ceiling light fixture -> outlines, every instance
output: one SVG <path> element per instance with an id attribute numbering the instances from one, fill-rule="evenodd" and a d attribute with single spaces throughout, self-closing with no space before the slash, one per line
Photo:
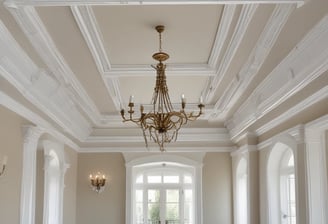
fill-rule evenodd
<path id="1" fill-rule="evenodd" d="M 157 71 L 156 81 L 152 101 L 153 109 L 148 113 L 144 113 L 144 106 L 140 104 L 140 118 L 133 118 L 134 108 L 133 95 L 130 99 L 128 106 L 129 108 L 128 112 L 130 117 L 126 118 L 124 109 L 121 110 L 121 115 L 123 119 L 123 122 L 130 121 L 136 123 L 142 130 L 146 145 L 148 147 L 148 139 L 153 141 L 159 145 L 161 152 L 165 151 L 164 146 L 165 143 L 169 143 L 177 140 L 178 132 L 182 125 L 186 124 L 187 122 L 196 120 L 203 112 L 204 105 L 202 101 L 202 97 L 200 97 L 200 101 L 198 105 L 199 111 L 197 114 L 185 112 L 186 100 L 182 94 L 181 99 L 181 107 L 180 111 L 174 111 L 168 92 L 168 88 L 166 82 L 166 77 L 165 73 L 166 65 L 162 63 L 169 58 L 168 54 L 162 51 L 162 33 L 164 30 L 164 26 L 160 25 L 155 28 L 159 34 L 159 52 L 153 54 L 152 58 L 159 62 L 155 66 L 151 66 Z"/>

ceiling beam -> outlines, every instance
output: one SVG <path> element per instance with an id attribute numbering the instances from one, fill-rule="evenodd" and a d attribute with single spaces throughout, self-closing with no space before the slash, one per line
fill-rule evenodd
<path id="1" fill-rule="evenodd" d="M 71 91 L 71 99 L 74 101 L 93 123 L 99 123 L 101 115 L 98 109 L 86 91 L 76 77 L 76 76 L 66 62 L 53 41 L 34 7 L 28 6 L 24 7 L 15 7 L 17 8 L 7 7 L 35 49 L 59 82 L 69 90 Z"/>
<path id="2" fill-rule="evenodd" d="M 236 138 L 252 125 L 258 120 L 263 117 L 296 94 L 307 86 L 313 81 L 322 75 L 328 70 L 328 16 L 325 16 L 295 47 L 279 65 L 259 84 L 253 92 L 226 123 L 226 125 L 230 131 L 232 139 Z M 257 131 L 259 133 L 264 133 L 268 128 L 264 128 Z M 327 97 L 327 89 L 323 96 L 323 97 Z M 308 101 L 304 101 L 304 105 L 308 105 Z"/>
<path id="3" fill-rule="evenodd" d="M 218 118 L 219 116 L 221 119 L 226 118 L 229 111 L 243 94 L 252 81 L 256 76 L 261 67 L 267 58 L 279 35 L 282 29 L 286 23 L 290 15 L 296 7 L 293 5 L 284 5 L 278 4 L 275 8 L 272 14 L 252 51 L 249 56 L 247 61 L 240 70 L 240 71 L 230 83 L 214 106 L 214 112 L 217 114 L 212 117 Z"/>
<path id="4" fill-rule="evenodd" d="M 215 96 L 216 92 L 225 76 L 227 75 L 227 71 L 246 33 L 248 27 L 256 11 L 258 4 L 250 5 L 243 5 L 241 11 L 237 24 L 235 28 L 227 49 L 220 62 L 219 63 L 217 71 L 215 76 L 209 79 L 209 85 L 204 89 L 203 94 L 205 98 L 205 102 L 211 102 Z"/>

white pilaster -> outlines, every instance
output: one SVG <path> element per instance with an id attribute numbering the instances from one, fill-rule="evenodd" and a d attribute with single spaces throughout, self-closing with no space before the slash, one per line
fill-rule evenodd
<path id="1" fill-rule="evenodd" d="M 20 220 L 20 224 L 35 224 L 35 196 L 36 174 L 36 152 L 39 139 L 43 131 L 41 128 L 33 126 L 24 126 L 23 129 L 24 136 L 23 151 L 23 161 L 22 180 L 21 197 Z"/>
<path id="2" fill-rule="evenodd" d="M 305 139 L 307 170 L 308 198 L 309 224 L 323 224 L 328 223 L 328 196 L 327 173 L 327 152 L 326 143 L 327 145 L 326 133 L 328 129 L 328 115 L 327 115 L 310 123 L 305 126 Z"/>

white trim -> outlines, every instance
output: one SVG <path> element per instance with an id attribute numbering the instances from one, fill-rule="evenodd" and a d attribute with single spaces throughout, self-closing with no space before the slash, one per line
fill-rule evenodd
<path id="1" fill-rule="evenodd" d="M 9 10 L 32 44 L 41 57 L 56 77 L 58 82 L 59 82 L 69 90 L 72 91 L 71 97 L 75 104 L 80 106 L 83 111 L 87 114 L 89 119 L 95 123 L 99 123 L 101 116 L 96 106 L 78 80 L 55 45 L 53 41 L 47 31 L 44 25 L 35 9 L 31 6 L 17 7 L 12 7 L 13 2 L 6 2 Z"/>
<path id="2" fill-rule="evenodd" d="M 159 150 L 158 146 L 150 147 L 148 149 L 144 146 L 138 147 L 140 146 L 124 146 L 120 147 L 114 146 L 110 146 L 106 147 L 80 147 L 79 153 L 92 153 L 113 152 L 148 152 L 159 153 L 163 154 Z M 190 147 L 184 146 L 175 147 L 171 146 L 167 146 L 166 148 L 165 146 L 165 153 L 170 152 L 230 152 L 234 150 L 235 150 L 235 146 L 222 146 L 210 147 L 202 146 L 204 147 L 188 146 Z"/>
<path id="3" fill-rule="evenodd" d="M 87 137 L 91 131 L 91 126 L 88 120 L 84 117 L 82 115 L 79 110 L 72 101 L 73 101 L 69 88 L 60 83 L 54 78 L 50 72 L 42 70 L 37 67 L 16 41 L 4 24 L 0 20 L 0 51 L 5 52 L 5 56 L 0 58 L 0 76 L 4 77 L 11 84 L 29 101 L 42 111 L 59 125 L 73 136 L 81 140 Z"/>
<path id="4" fill-rule="evenodd" d="M 36 153 L 39 137 L 45 132 L 38 127 L 32 126 L 24 126 L 23 129 L 24 140 L 23 145 L 23 160 L 22 173 L 21 190 L 20 213 L 20 224 L 35 224 L 35 197 L 36 175 Z"/>
<path id="5" fill-rule="evenodd" d="M 226 122 L 226 125 L 230 131 L 233 140 L 251 125 L 277 107 L 311 83 L 314 80 L 322 75 L 328 68 L 328 42 L 326 41 L 328 38 L 328 16 L 325 16 L 306 36 L 290 53 L 253 92 L 249 98 L 242 104 L 231 119 Z"/>
<path id="6" fill-rule="evenodd" d="M 257 145 L 244 145 L 242 146 L 230 153 L 231 156 L 233 157 L 243 155 L 250 152 L 258 151 Z"/>
<path id="7" fill-rule="evenodd" d="M 215 93 L 222 81 L 225 76 L 231 62 L 236 53 L 239 46 L 246 33 L 248 26 L 254 15 L 259 4 L 250 5 L 243 5 L 238 21 L 233 34 L 229 43 L 227 50 L 224 55 L 217 70 L 215 77 L 211 78 L 209 82 L 211 83 L 207 88 L 203 90 L 205 98 L 205 102 L 209 102 L 214 98 Z"/>
<path id="8" fill-rule="evenodd" d="M 44 131 L 69 146 L 73 149 L 77 151 L 79 151 L 80 147 L 70 139 L 54 128 L 49 122 L 45 120 L 40 116 L 27 108 L 26 107 L 10 97 L 5 93 L 1 91 L 0 92 L 0 105 L 2 105 L 12 111 L 16 113 L 20 116 L 33 123 L 40 127 L 40 128 L 46 130 Z"/>
<path id="9" fill-rule="evenodd" d="M 205 1 L 197 0 L 159 0 L 161 1 L 153 0 L 94 0 L 36 0 L 6 0 L 5 3 L 8 7 L 13 7 L 30 5 L 35 6 L 61 6 L 84 5 L 142 5 L 173 5 L 206 4 L 278 4 L 293 3 L 299 5 L 297 6 L 301 6 L 304 4 L 304 0 L 203 0 Z"/>
<path id="10" fill-rule="evenodd" d="M 203 224 L 203 214 L 202 191 L 202 171 L 203 163 L 195 160 L 193 160 L 182 156 L 174 155 L 163 154 L 159 155 L 146 156 L 135 159 L 133 159 L 126 163 L 126 205 L 132 205 L 132 182 L 131 182 L 133 174 L 133 167 L 143 164 L 147 163 L 160 162 L 172 162 L 187 165 L 194 168 L 195 182 L 195 206 L 196 217 L 195 224 Z M 132 220 L 131 213 L 132 215 L 133 208 L 129 206 L 126 206 L 126 224 L 131 224 Z M 200 156 L 204 156 L 204 154 L 200 154 Z"/>
<path id="11" fill-rule="evenodd" d="M 230 136 L 226 128 L 183 128 L 179 130 L 178 142 L 201 142 L 203 141 L 216 143 L 221 144 L 231 144 Z M 129 131 L 132 129 L 126 130 L 126 135 L 115 135 L 112 131 L 115 131 L 115 129 L 109 129 L 110 133 L 113 133 L 109 136 L 90 136 L 83 142 L 88 143 L 96 143 L 94 142 L 100 143 L 121 142 L 123 143 L 144 142 L 144 139 L 142 135 L 140 135 L 141 131 L 140 128 L 134 128 L 133 133 Z M 124 129 L 119 129 L 120 131 L 124 131 Z"/>
<path id="12" fill-rule="evenodd" d="M 216 103 L 213 110 L 219 112 L 219 117 L 226 117 L 228 111 L 237 101 L 244 93 L 247 88 L 255 77 L 258 72 L 259 71 L 274 45 L 282 29 L 286 23 L 290 15 L 293 11 L 295 7 L 294 5 L 284 5 L 279 4 L 275 8 L 271 16 L 262 32 L 247 61 L 240 70 L 240 71 L 225 90 L 223 94 Z"/>
<path id="13" fill-rule="evenodd" d="M 305 125 L 306 158 L 307 166 L 307 174 L 308 194 L 309 224 L 324 224 L 328 222 L 328 202 L 327 200 L 328 194 L 327 185 L 328 187 L 327 164 L 327 152 L 326 145 L 328 140 L 326 138 L 326 133 L 328 130 L 328 115 L 325 115 Z"/>
<path id="14" fill-rule="evenodd" d="M 166 68 L 167 76 L 179 76 L 183 77 L 184 76 L 196 76 L 200 77 L 204 76 L 206 77 L 215 75 L 214 69 L 210 67 L 206 64 L 170 64 L 168 63 Z M 149 65 L 112 65 L 111 69 L 104 74 L 106 78 L 121 77 L 141 77 L 154 76 L 154 69 Z"/>
<path id="15" fill-rule="evenodd" d="M 101 34 L 100 29 L 95 17 L 92 7 L 87 5 L 81 6 L 75 5 L 71 6 L 71 10 L 76 21 L 89 48 L 95 61 L 99 71 L 103 73 L 107 72 L 111 70 L 111 65 L 107 56 L 105 48 L 103 44 L 103 38 Z"/>
<path id="16" fill-rule="evenodd" d="M 258 144 L 257 147 L 259 151 L 267 148 L 274 145 L 274 144 L 280 140 L 280 142 L 282 142 L 281 139 L 282 136 L 286 136 L 289 135 L 289 136 L 294 138 L 294 140 L 298 143 L 302 143 L 304 140 L 304 125 L 296 125 L 296 126 L 281 132 L 278 134 Z M 283 143 L 285 143 L 284 141 Z"/>
<path id="17" fill-rule="evenodd" d="M 67 169 L 70 165 L 66 163 L 65 158 L 64 147 L 63 143 L 56 142 L 48 140 L 43 140 L 44 156 L 44 186 L 44 191 L 43 216 L 44 224 L 58 223 L 59 224 L 63 223 L 63 204 L 64 186 L 65 174 Z M 55 174 L 53 170 L 49 170 L 50 161 L 48 160 L 55 159 L 51 155 L 51 150 L 55 153 L 59 163 Z M 57 182 L 57 192 L 49 192 L 49 180 L 51 177 L 55 177 Z M 50 201 L 50 194 L 56 194 L 56 205 L 48 203 L 55 203 Z M 53 213 L 54 211 L 53 217 L 49 217 L 49 213 L 51 208 Z M 55 208 L 52 206 L 56 206 Z"/>
<path id="18" fill-rule="evenodd" d="M 208 61 L 208 65 L 212 68 L 213 68 L 217 69 L 219 65 L 219 61 L 218 60 L 220 55 L 229 31 L 234 15 L 236 7 L 236 5 L 228 5 L 224 7 L 219 26 L 217 32 L 214 44 L 212 48 L 211 54 Z"/>
<path id="19" fill-rule="evenodd" d="M 111 67 L 103 42 L 104 42 L 101 33 L 91 6 L 71 6 L 71 10 L 77 23 L 88 46 L 91 52 L 99 72 L 108 92 L 112 99 L 117 110 L 120 110 L 120 108 L 123 103 L 120 91 L 119 81 L 116 77 L 108 78 L 105 77 L 105 73 L 110 71 Z"/>
<path id="20" fill-rule="evenodd" d="M 266 123 L 266 124 L 257 129 L 256 132 L 257 135 L 261 135 L 287 121 L 302 111 L 323 100 L 328 98 L 328 86 L 327 86 L 315 93 L 291 108 L 282 114 Z"/>

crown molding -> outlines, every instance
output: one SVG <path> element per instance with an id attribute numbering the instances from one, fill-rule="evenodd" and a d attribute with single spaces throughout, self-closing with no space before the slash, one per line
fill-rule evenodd
<path id="1" fill-rule="evenodd" d="M 228 5 L 224 7 L 222 15 L 219 26 L 217 32 L 214 44 L 212 48 L 211 54 L 208 61 L 208 65 L 212 68 L 213 68 L 217 69 L 219 65 L 219 55 L 221 54 L 222 48 L 225 42 L 235 13 L 236 5 Z"/>
<path id="2" fill-rule="evenodd" d="M 208 82 L 210 83 L 203 91 L 205 98 L 205 102 L 209 102 L 213 99 L 214 95 L 225 75 L 231 63 L 233 58 L 235 55 L 240 44 L 244 37 L 247 30 L 248 26 L 254 15 L 259 4 L 249 4 L 247 5 L 243 5 L 237 24 L 235 28 L 227 49 L 219 65 L 215 76 L 210 78 Z"/>
<path id="3" fill-rule="evenodd" d="M 206 76 L 206 77 L 215 75 L 215 71 L 212 69 L 206 64 L 165 64 L 167 65 L 166 70 L 166 72 L 168 72 L 167 76 Z M 106 78 L 115 77 L 131 77 L 150 76 L 154 76 L 154 68 L 153 68 L 149 65 L 112 65 L 112 67 L 109 71 L 105 73 Z"/>
<path id="4" fill-rule="evenodd" d="M 82 111 L 87 115 L 89 119 L 95 123 L 99 123 L 101 115 L 97 108 L 82 86 L 79 82 L 76 77 L 67 64 L 55 45 L 34 8 L 30 6 L 18 7 L 10 7 L 10 5 L 6 4 L 9 10 L 25 34 L 32 44 L 35 49 L 53 73 L 56 78 L 56 81 L 60 82 L 70 93 L 72 101 L 81 108 Z"/>
<path id="5" fill-rule="evenodd" d="M 325 16 L 288 55 L 265 79 L 253 92 L 243 104 L 239 108 L 233 116 L 233 117 L 226 122 L 226 125 L 230 131 L 233 140 L 251 125 L 290 98 L 312 82 L 328 69 L 328 42 L 326 41 L 328 38 L 328 16 Z"/>
<path id="6" fill-rule="evenodd" d="M 85 138 L 91 133 L 91 125 L 81 114 L 73 101 L 70 93 L 67 87 L 55 80 L 51 73 L 39 69 L 18 44 L 0 20 L 0 51 L 5 53 L 6 56 L 3 56 L 0 61 L 0 76 L 4 77 L 9 82 L 28 100 L 48 116 L 70 134 L 80 140 Z"/>
<path id="7" fill-rule="evenodd" d="M 69 146 L 73 149 L 77 151 L 79 151 L 80 147 L 71 140 L 64 135 L 53 127 L 49 122 L 45 120 L 37 114 L 32 111 L 21 104 L 12 98 L 10 97 L 5 93 L 1 91 L 0 92 L 0 105 L 4 106 L 5 107 L 14 112 L 20 116 L 31 122 L 35 124 L 41 129 L 42 129 L 44 133 L 47 133 Z"/>
<path id="8" fill-rule="evenodd" d="M 145 152 L 150 153 L 148 152 L 159 153 L 163 153 L 159 151 L 158 147 L 152 147 L 146 148 L 145 146 L 143 147 L 129 147 L 123 146 L 125 147 L 81 147 L 79 151 L 81 153 L 93 153 L 114 152 Z M 215 147 L 192 147 L 194 146 L 186 147 L 172 147 L 166 146 L 165 148 L 166 152 L 170 152 L 174 153 L 179 152 L 230 152 L 236 148 L 232 146 L 230 147 L 219 147 L 221 146 Z"/>
<path id="9" fill-rule="evenodd" d="M 258 151 L 257 145 L 244 145 L 235 150 L 230 153 L 230 154 L 232 157 L 246 154 L 246 153 L 250 153 L 253 152 Z"/>
<path id="10" fill-rule="evenodd" d="M 23 6 L 61 6 L 84 5 L 178 5 L 201 4 L 251 4 L 274 4 L 293 3 L 298 4 L 296 5 L 301 6 L 304 4 L 304 0 L 202 0 L 159 0 L 161 1 L 155 0 L 6 0 L 5 4 L 12 7 Z"/>
<path id="11" fill-rule="evenodd" d="M 296 105 L 279 116 L 262 126 L 256 130 L 256 135 L 261 135 L 287 121 L 302 111 L 323 100 L 328 98 L 328 86 L 326 86 L 301 102 Z"/>
<path id="12" fill-rule="evenodd" d="M 265 149 L 271 149 L 277 141 L 278 139 L 278 142 L 281 137 L 288 135 L 293 138 L 293 139 L 297 144 L 304 143 L 304 125 L 303 124 L 297 125 L 278 134 L 258 144 L 257 147 L 259 151 Z"/>
<path id="13" fill-rule="evenodd" d="M 135 124 L 131 123 L 132 124 L 124 123 L 123 123 L 121 115 L 118 113 L 114 115 L 113 114 L 109 115 L 103 115 L 97 127 L 106 128 L 115 128 L 126 127 L 130 125 L 132 127 L 136 126 Z M 203 111 L 204 113 L 196 120 L 207 120 L 209 117 L 213 112 L 213 105 L 206 105 L 205 109 Z M 181 107 L 181 103 L 173 103 L 172 105 L 174 109 L 174 110 L 179 111 Z M 147 104 L 143 104 L 145 111 L 151 111 L 153 105 Z M 194 108 L 197 108 L 197 104 L 188 104 L 188 106 L 194 106 Z M 192 109 L 187 108 L 186 110 L 190 112 Z M 215 120 L 213 123 L 217 122 L 217 120 Z"/>
<path id="14" fill-rule="evenodd" d="M 182 128 L 179 132 L 178 138 L 179 142 L 186 142 L 190 143 L 195 142 L 210 142 L 214 143 L 227 145 L 232 144 L 229 134 L 226 128 Z M 115 135 L 98 136 L 100 135 L 93 136 L 89 136 L 83 143 L 137 143 L 144 142 L 144 138 L 140 133 L 141 129 L 138 128 L 134 133 L 128 133 L 125 135 Z"/>
<path id="15" fill-rule="evenodd" d="M 243 66 L 240 71 L 225 90 L 223 94 L 219 99 L 215 105 L 214 110 L 220 117 L 225 118 L 230 109 L 244 93 L 247 88 L 254 78 L 262 66 L 268 55 L 275 43 L 282 29 L 286 23 L 290 15 L 296 7 L 292 4 L 288 5 L 280 5 L 282 4 L 276 6 L 262 33 L 261 34 L 258 41 L 252 51 L 247 61 Z"/>
<path id="16" fill-rule="evenodd" d="M 91 6 L 78 6 L 74 5 L 76 6 L 71 6 L 71 10 L 75 19 L 90 50 L 95 61 L 99 71 L 103 73 L 110 71 L 111 67 L 105 48 L 103 44 L 103 38 L 101 34 L 100 29 L 98 24 Z"/>
<path id="17" fill-rule="evenodd" d="M 107 91 L 112 99 L 114 103 L 116 109 L 119 110 L 123 102 L 120 91 L 120 85 L 119 81 L 117 77 L 105 77 L 105 74 L 111 70 L 111 65 L 109 60 L 103 43 L 104 43 L 99 27 L 91 6 L 71 6 L 71 10 L 85 40 L 89 48 L 97 67 L 102 79 L 105 84 Z"/>

